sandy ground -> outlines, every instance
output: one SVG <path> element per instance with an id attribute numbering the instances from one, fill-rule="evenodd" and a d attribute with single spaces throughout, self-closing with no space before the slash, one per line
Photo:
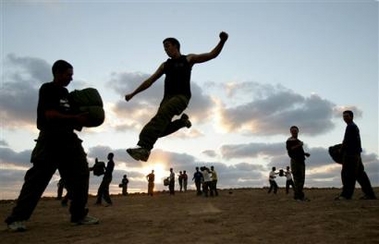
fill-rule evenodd
<path id="1" fill-rule="evenodd" d="M 336 243 L 379 243 L 379 200 L 358 200 L 362 193 L 357 189 L 353 200 L 347 201 L 333 201 L 334 197 L 339 193 L 340 189 L 306 189 L 305 193 L 311 202 L 297 202 L 293 200 L 291 195 L 286 195 L 282 189 L 277 195 L 267 194 L 267 189 L 234 189 L 232 190 L 221 190 L 218 197 L 211 198 L 199 197 L 192 191 L 181 193 L 177 192 L 175 196 L 171 196 L 167 193 L 158 193 L 152 197 L 142 194 L 136 194 L 125 196 L 112 196 L 115 205 L 108 207 L 94 205 L 95 197 L 89 197 L 90 214 L 100 218 L 100 224 L 91 226 L 71 226 L 68 221 L 69 217 L 67 207 L 62 207 L 59 201 L 51 198 L 45 198 L 40 201 L 32 217 L 27 223 L 28 231 L 20 233 L 10 232 L 4 223 L 0 228 L 0 243 L 8 244 L 15 243 L 102 243 L 166 243 L 204 243 L 208 244 L 217 243 Z M 1 201 L 0 206 L 0 216 L 3 220 L 9 213 L 14 203 L 9 201 Z M 375 188 L 377 195 L 379 189 Z"/>

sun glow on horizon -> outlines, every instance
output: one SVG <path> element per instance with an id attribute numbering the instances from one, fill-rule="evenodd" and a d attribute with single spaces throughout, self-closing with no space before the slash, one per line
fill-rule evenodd
<path id="1" fill-rule="evenodd" d="M 152 170 L 154 170 L 155 178 L 155 183 L 158 184 L 162 182 L 164 178 L 168 177 L 169 175 L 169 169 L 167 169 L 166 164 L 158 162 L 153 162 L 148 164 L 143 167 L 143 172 L 146 172 L 146 175 L 150 174 Z"/>

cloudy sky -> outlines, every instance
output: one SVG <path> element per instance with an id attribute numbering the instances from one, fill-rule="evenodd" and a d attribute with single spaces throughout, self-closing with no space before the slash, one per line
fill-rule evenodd
<path id="1" fill-rule="evenodd" d="M 219 188 L 259 187 L 268 186 L 268 174 L 272 166 L 283 168 L 290 164 L 284 145 L 291 125 L 300 126 L 300 137 L 311 156 L 307 161 L 306 187 L 340 187 L 340 165 L 333 163 L 327 152 L 328 147 L 342 141 L 345 126 L 340 113 L 346 109 L 352 109 L 362 137 L 364 165 L 374 186 L 379 186 L 378 133 L 378 2 L 366 0 L 325 1 L 311 0 L 273 1 L 121 1 L 89 1 L 85 0 L 59 1 L 6 0 L 1 2 L 1 79 L 0 102 L 1 125 L 0 142 L 0 199 L 17 198 L 26 171 L 31 165 L 28 161 L 39 131 L 35 127 L 38 90 L 42 83 L 52 81 L 51 66 L 57 59 L 65 59 L 74 65 L 74 79 L 68 88 L 70 90 L 94 87 L 101 93 L 106 111 L 106 121 L 102 126 L 78 132 L 88 155 L 88 161 L 91 166 L 96 156 L 105 162 L 108 152 L 114 152 L 116 165 L 111 193 L 119 193 L 118 184 L 126 173 L 130 179 L 129 190 L 133 192 L 147 191 L 146 175 L 153 169 L 156 173 L 158 190 L 163 190 L 162 179 L 168 175 L 170 166 L 177 172 L 187 170 L 191 178 L 196 166 L 214 166 L 219 172 Z M 125 149 L 136 145 L 141 127 L 154 115 L 163 94 L 163 78 L 127 103 L 123 95 L 132 91 L 167 59 L 161 42 L 164 38 L 173 36 L 180 40 L 182 54 L 208 52 L 217 44 L 219 31 L 229 32 L 229 39 L 219 57 L 206 63 L 195 65 L 192 72 L 192 99 L 186 112 L 194 125 L 168 137 L 158 140 L 148 162 L 137 162 L 128 156 Z M 59 175 L 56 173 L 44 195 L 54 195 Z M 91 176 L 91 194 L 96 192 L 100 178 Z M 278 184 L 283 185 L 286 179 L 278 178 Z"/>

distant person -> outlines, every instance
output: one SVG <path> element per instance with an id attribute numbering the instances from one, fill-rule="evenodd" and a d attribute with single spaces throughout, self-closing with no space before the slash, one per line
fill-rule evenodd
<path id="1" fill-rule="evenodd" d="M 151 173 L 146 176 L 148 183 L 148 195 L 153 196 L 155 177 L 154 170 L 152 170 Z"/>
<path id="2" fill-rule="evenodd" d="M 65 186 L 64 179 L 62 178 L 61 177 L 57 184 L 57 198 L 55 199 L 60 200 L 62 200 L 63 194 L 63 190 L 64 192 Z"/>
<path id="3" fill-rule="evenodd" d="M 56 170 L 58 169 L 61 177 L 65 179 L 66 187 L 71 197 L 71 202 L 69 210 L 71 215 L 71 222 L 74 224 L 97 224 L 99 220 L 88 215 L 88 210 L 86 207 L 88 197 L 89 177 L 89 172 L 87 159 L 81 143 L 82 142 L 74 132 L 74 128 L 81 127 L 88 122 L 88 113 L 83 113 L 77 114 L 72 112 L 69 100 L 69 93 L 66 88 L 72 80 L 73 72 L 73 66 L 64 60 L 58 60 L 52 65 L 53 81 L 45 83 L 40 87 L 37 111 L 37 127 L 40 131 L 35 148 L 33 149 L 31 157 L 32 166 L 26 173 L 24 179 L 24 183 L 20 192 L 17 202 L 12 211 L 5 221 L 9 229 L 15 231 L 26 231 L 25 223 L 31 216 L 38 202 Z"/>
<path id="4" fill-rule="evenodd" d="M 126 196 L 127 194 L 128 196 L 128 190 L 127 192 L 128 187 L 129 179 L 128 181 L 127 175 L 123 175 L 123 176 L 120 186 L 122 189 L 122 195 Z"/>
<path id="5" fill-rule="evenodd" d="M 309 201 L 309 199 L 305 197 L 303 191 L 305 180 L 305 157 L 309 157 L 311 155 L 303 150 L 303 142 L 298 139 L 299 128 L 296 126 L 291 126 L 290 129 L 291 137 L 287 139 L 286 144 L 286 148 L 289 156 L 291 160 L 291 168 L 293 177 L 294 185 L 294 199 L 298 201 Z"/>
<path id="6" fill-rule="evenodd" d="M 104 206 L 110 206 L 113 204 L 111 198 L 110 199 L 109 187 L 112 180 L 112 175 L 114 168 L 115 164 L 113 160 L 114 156 L 114 154 L 113 153 L 109 153 L 107 157 L 108 160 L 104 175 L 101 183 L 98 189 L 97 196 L 96 205 L 101 205 L 102 203 L 102 199 L 104 199 L 107 204 Z"/>
<path id="7" fill-rule="evenodd" d="M 63 191 L 66 187 L 65 184 L 65 182 L 63 178 L 61 178 L 57 184 L 58 189 L 57 190 L 57 200 L 61 200 L 61 204 L 64 208 L 65 207 L 68 205 L 69 196 L 69 192 L 68 194 L 67 188 L 65 196 L 63 196 Z"/>
<path id="8" fill-rule="evenodd" d="M 171 169 L 170 167 L 169 183 L 169 191 L 170 195 L 175 195 L 175 174 L 172 167 Z"/>
<path id="9" fill-rule="evenodd" d="M 180 51 L 180 44 L 178 40 L 174 38 L 166 38 L 163 42 L 164 49 L 169 57 L 169 59 L 160 65 L 158 69 L 135 90 L 132 93 L 125 95 L 125 100 L 129 101 L 137 94 L 147 89 L 162 76 L 165 75 L 164 88 L 164 97 L 155 116 L 146 124 L 140 133 L 138 142 L 136 148 L 130 148 L 126 150 L 134 160 L 147 161 L 151 151 L 158 138 L 164 137 L 184 127 L 190 128 L 191 126 L 188 115 L 182 112 L 188 107 L 191 96 L 190 81 L 192 68 L 194 64 L 206 62 L 217 57 L 222 50 L 224 45 L 228 38 L 228 34 L 224 32 L 219 33 L 220 40 L 214 49 L 207 53 L 182 55 Z M 180 119 L 172 121 L 173 117 L 182 114 Z"/>
<path id="10" fill-rule="evenodd" d="M 212 182 L 211 180 L 210 194 L 211 196 L 215 195 L 213 196 L 218 196 L 217 185 L 218 180 L 218 176 L 216 170 L 215 171 L 214 166 L 211 166 L 210 172 L 211 174 L 211 178 Z"/>
<path id="11" fill-rule="evenodd" d="M 187 190 L 188 182 L 188 176 L 186 172 L 186 170 L 183 171 L 183 177 L 182 175 L 183 179 L 183 184 L 184 192 L 188 191 Z"/>
<path id="12" fill-rule="evenodd" d="M 343 119 L 347 125 L 346 127 L 341 149 L 342 157 L 342 164 L 341 177 L 343 186 L 341 194 L 335 200 L 348 200 L 352 198 L 354 192 L 355 186 L 356 181 L 358 181 L 364 194 L 364 196 L 360 199 L 376 199 L 376 196 L 371 185 L 371 183 L 364 169 L 361 157 L 362 148 L 361 147 L 361 141 L 359 129 L 357 125 L 353 121 L 354 116 L 352 111 L 348 110 L 343 112 Z"/>
<path id="13" fill-rule="evenodd" d="M 290 170 L 290 168 L 288 165 L 286 168 L 286 172 L 285 170 L 284 175 L 286 178 L 286 194 L 289 194 L 289 191 L 290 185 L 293 189 L 294 187 L 294 183 L 292 178 L 292 174 Z"/>
<path id="14" fill-rule="evenodd" d="M 179 191 L 182 192 L 183 190 L 183 175 L 182 171 L 179 171 L 178 179 L 179 187 Z"/>
<path id="15" fill-rule="evenodd" d="M 276 171 L 276 167 L 272 167 L 272 169 L 269 174 L 269 182 L 270 186 L 268 192 L 269 195 L 273 190 L 274 195 L 275 194 L 277 194 L 278 186 L 276 182 L 276 176 L 278 173 Z"/>
<path id="16" fill-rule="evenodd" d="M 208 168 L 204 166 L 200 168 L 203 178 L 202 187 L 203 193 L 205 197 L 208 197 L 208 193 L 210 190 L 212 180 L 211 177 L 209 168 Z"/>
<path id="17" fill-rule="evenodd" d="M 203 181 L 203 176 L 201 172 L 199 171 L 199 167 L 196 167 L 196 170 L 193 176 L 192 181 L 196 182 L 195 183 L 196 188 L 196 192 L 198 196 L 202 195 L 201 185 Z"/>

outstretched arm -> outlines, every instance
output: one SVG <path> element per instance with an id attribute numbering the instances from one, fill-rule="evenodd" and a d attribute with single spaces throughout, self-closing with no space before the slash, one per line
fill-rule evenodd
<path id="1" fill-rule="evenodd" d="M 163 70 L 164 64 L 162 63 L 159 68 L 155 71 L 156 72 L 149 77 L 149 78 L 142 82 L 142 83 L 136 90 L 131 93 L 125 95 L 125 100 L 128 101 L 134 97 L 137 94 L 147 89 L 148 88 L 157 80 L 163 75 Z"/>
<path id="2" fill-rule="evenodd" d="M 193 64 L 198 63 L 202 63 L 210 60 L 215 58 L 220 54 L 222 50 L 224 45 L 228 38 L 228 34 L 225 32 L 221 32 L 219 35 L 220 39 L 218 44 L 210 52 L 201 54 L 189 54 L 187 57 L 189 63 Z"/>

